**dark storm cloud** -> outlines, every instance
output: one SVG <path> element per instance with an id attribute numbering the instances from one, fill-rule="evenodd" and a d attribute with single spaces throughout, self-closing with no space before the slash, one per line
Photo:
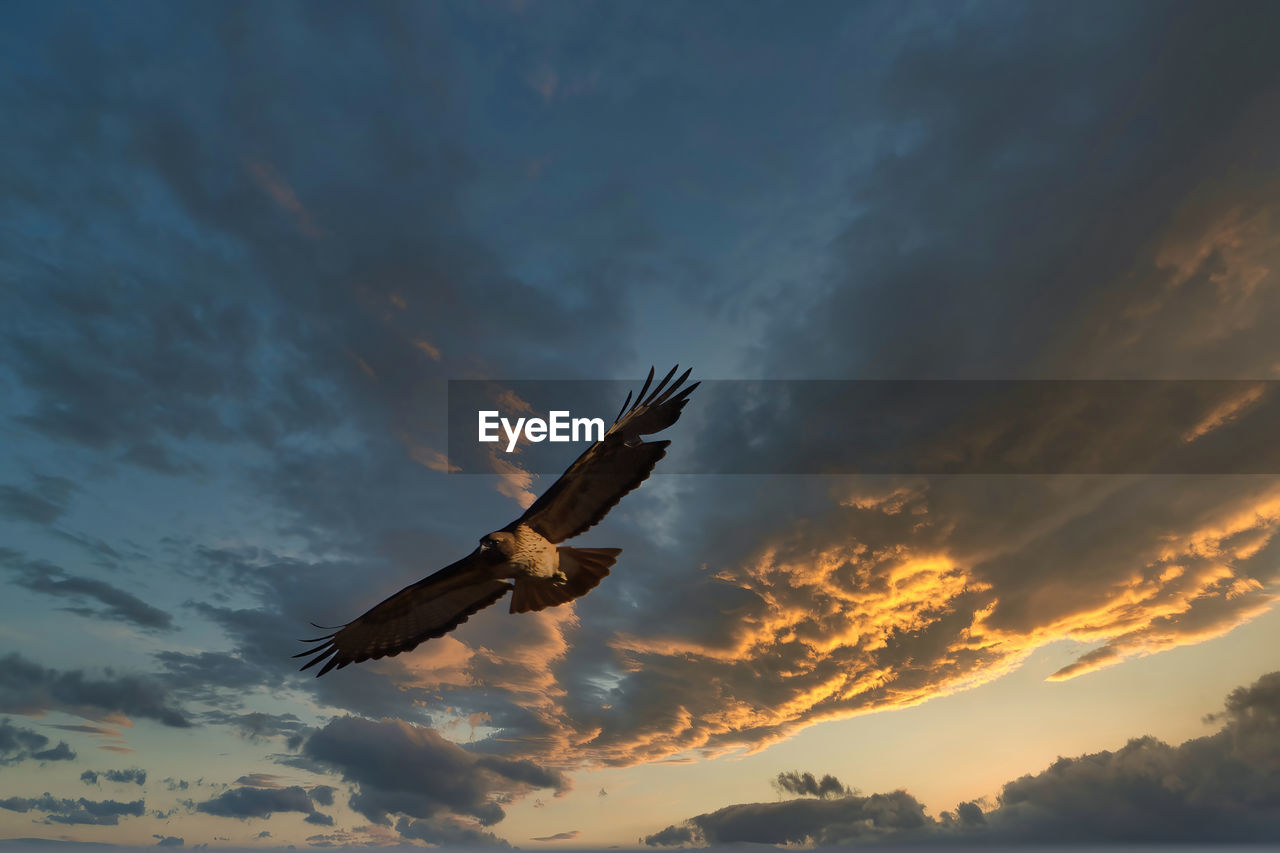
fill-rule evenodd
<path id="1" fill-rule="evenodd" d="M 1172 747 L 1151 737 L 1135 738 L 1119 750 L 1060 759 L 1044 771 L 1006 783 L 994 809 L 987 813 L 969 801 L 933 820 L 908 793 L 734 805 L 672 825 L 643 839 L 652 846 L 747 842 L 841 844 L 869 841 L 958 844 L 1131 843 L 1267 843 L 1280 828 L 1275 806 L 1280 793 L 1280 673 L 1271 673 L 1229 694 L 1224 711 L 1209 718 L 1224 723 L 1219 732 Z"/>
<path id="2" fill-rule="evenodd" d="M 66 510 L 70 498 L 76 489 L 75 483 L 63 477 L 36 475 L 32 487 L 26 488 L 10 485 L 0 485 L 0 514 L 42 525 L 49 525 L 58 520 Z"/>
<path id="3" fill-rule="evenodd" d="M 65 742 L 61 741 L 50 748 L 48 738 L 31 729 L 12 724 L 8 718 L 0 718 L 0 765 L 9 765 L 30 759 L 42 761 L 72 760 L 77 756 Z"/>
<path id="4" fill-rule="evenodd" d="M 182 442 L 249 442 L 272 448 L 352 423 L 377 440 L 365 453 L 403 462 L 441 392 L 439 358 L 454 359 L 455 371 L 517 364 L 524 370 L 606 361 L 615 348 L 619 309 L 605 287 L 566 293 L 535 288 L 509 275 L 485 236 L 469 233 L 456 211 L 476 172 L 456 137 L 458 103 L 437 87 L 455 76 L 445 33 L 430 20 L 445 12 L 405 11 L 423 24 L 414 30 L 441 49 L 376 49 L 329 16 L 294 10 L 269 21 L 234 4 L 209 14 L 169 17 L 163 6 L 131 23 L 162 38 L 141 54 L 90 41 L 76 25 L 51 26 L 53 49 L 76 58 L 63 69 L 77 93 L 38 94 L 38 84 L 6 91 L 10 109 L 26 117 L 33 147 L 9 167 L 17 198 L 41 197 L 64 216 L 68 235 L 109 219 L 109 238 L 132 249 L 114 256 L 109 286 L 94 286 L 101 249 L 92 242 L 57 242 L 53 266 L 19 242 L 11 244 L 21 283 L 9 313 L 57 320 L 6 336 L 9 367 L 34 400 L 18 420 L 39 433 L 167 474 L 199 472 L 199 464 Z M 74 147 L 107 165 L 74 191 L 49 191 L 49 158 L 68 145 L 58 129 L 86 113 L 119 127 L 120 134 L 79 134 Z M 250 87 L 231 78 L 195 75 L 178 86 L 161 70 L 193 40 L 214 50 L 213 63 L 261 69 L 263 82 Z M 278 49 L 280 29 L 307 32 L 305 51 L 365 57 L 359 86 L 344 65 L 304 76 Z M 360 14 L 358 29 L 384 30 L 383 44 L 396 42 L 405 25 L 398 14 Z M 156 230 L 149 202 L 119 190 L 134 180 L 156 187 L 165 225 Z M 370 85 L 432 105 L 406 116 L 385 100 L 365 97 Z M 102 84 L 117 73 L 142 74 L 164 83 L 154 91 Z M 550 339 L 575 340 L 573 354 L 524 345 Z M 287 93 L 293 116 L 284 120 L 272 100 Z M 296 134 L 301 120 L 318 129 L 304 145 Z M 359 114 L 363 133 L 340 133 Z M 472 341 L 483 332 L 488 351 L 478 356 Z M 329 496 L 316 490 L 310 501 L 317 509 Z M 338 163 L 348 178 L 329 180 Z M 15 216 L 31 215 L 30 207 L 15 205 Z M 300 462 L 313 455 L 295 446 Z"/>
<path id="5" fill-rule="evenodd" d="M 46 814 L 42 822 L 59 824 L 110 826 L 118 825 L 120 816 L 141 817 L 145 811 L 144 800 L 125 802 L 111 800 L 95 801 L 84 798 L 72 799 L 56 798 L 46 793 L 36 798 L 11 797 L 0 801 L 0 808 L 22 813 L 39 812 Z"/>
<path id="6" fill-rule="evenodd" d="M 315 807 L 305 789 L 298 786 L 279 788 L 243 787 L 230 788 L 212 799 L 195 804 L 197 811 L 217 816 L 242 819 L 253 818 L 266 818 L 277 812 L 299 812 L 309 815 L 315 813 Z"/>
<path id="7" fill-rule="evenodd" d="M 133 594 L 104 581 L 67 573 L 47 561 L 27 559 L 9 549 L 0 549 L 0 562 L 13 577 L 13 582 L 26 589 L 56 598 L 70 599 L 75 604 L 65 609 L 83 616 L 121 621 L 151 630 L 170 630 L 174 627 L 171 615 L 143 601 Z"/>
<path id="8" fill-rule="evenodd" d="M 389 824 L 392 813 L 428 821 L 440 816 L 455 815 L 472 818 L 485 826 L 500 822 L 505 814 L 501 804 L 537 788 L 554 788 L 558 793 L 568 789 L 569 781 L 563 774 L 536 766 L 531 762 L 476 755 L 441 737 L 432 729 L 394 720 L 375 722 L 353 717 L 337 718 L 307 740 L 302 755 L 342 775 L 343 779 L 357 786 L 349 806 L 375 823 Z"/>
<path id="9" fill-rule="evenodd" d="M 1270 4 L 1244 3 L 1224 11 L 1190 2 L 1159 6 L 1120 6 L 1105 11 L 989 5 L 973 14 L 937 7 L 934 26 L 905 27 L 888 69 L 870 92 L 882 136 L 872 167 L 850 177 L 850 194 L 860 210 L 835 243 L 827 290 L 802 316 L 780 304 L 782 321 L 759 352 L 760 367 L 771 372 L 789 370 L 897 378 L 1044 376 L 1254 376 L 1267 351 L 1266 306 L 1274 306 L 1275 290 L 1253 292 L 1254 318 L 1225 338 L 1190 347 L 1186 333 L 1236 309 L 1227 298 L 1168 306 L 1169 294 L 1150 305 L 1158 321 L 1177 310 L 1175 347 L 1150 334 L 1151 311 L 1122 316 L 1177 284 L 1164 258 L 1135 255 L 1167 235 L 1178 203 L 1190 201 L 1208 232 L 1216 229 L 1210 204 L 1224 214 L 1238 204 L 1245 218 L 1271 207 L 1271 190 L 1242 192 L 1251 183 L 1268 187 L 1277 160 L 1273 143 L 1280 128 L 1264 102 L 1280 71 L 1263 31 L 1276 20 Z M 1154 18 L 1160 19 L 1159 38 L 1149 37 Z M 986 38 L 994 27 L 1008 38 Z"/>
<path id="10" fill-rule="evenodd" d="M 150 677 L 115 674 L 108 670 L 105 678 L 95 678 L 80 670 L 61 670 L 46 668 L 14 652 L 0 659 L 0 710 L 12 713 L 35 714 L 57 710 L 94 720 L 102 720 L 114 714 L 150 719 L 171 727 L 187 727 L 192 725 L 183 711 L 173 705 L 163 685 Z"/>

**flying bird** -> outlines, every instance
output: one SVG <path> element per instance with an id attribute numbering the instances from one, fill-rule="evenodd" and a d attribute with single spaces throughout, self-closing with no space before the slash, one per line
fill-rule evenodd
<path id="1" fill-rule="evenodd" d="M 645 482 L 671 441 L 644 441 L 641 437 L 660 432 L 676 422 L 698 382 L 685 386 L 690 370 L 671 383 L 675 367 L 649 392 L 655 374 L 652 368 L 634 402 L 629 392 L 617 418 L 602 439 L 592 444 L 516 521 L 479 539 L 479 546 L 469 555 L 394 594 L 353 621 L 324 636 L 304 641 L 321 644 L 292 657 L 314 656 L 301 669 L 324 663 L 317 676 L 366 660 L 394 656 L 447 633 L 512 591 L 510 613 L 537 611 L 565 603 L 586 594 L 608 575 L 622 550 L 617 548 L 578 548 L 558 545 L 596 525 L 621 498 Z"/>

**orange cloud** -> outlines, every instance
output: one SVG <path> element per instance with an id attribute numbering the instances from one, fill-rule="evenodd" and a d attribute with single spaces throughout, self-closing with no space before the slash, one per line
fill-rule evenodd
<path id="1" fill-rule="evenodd" d="M 1212 409 L 1190 430 L 1183 437 L 1183 441 L 1189 443 L 1198 439 L 1233 420 L 1246 410 L 1261 400 L 1266 391 L 1266 385 L 1258 384 L 1250 387 L 1239 394 L 1220 402 Z"/>
<path id="2" fill-rule="evenodd" d="M 533 474 L 521 467 L 518 463 L 502 457 L 496 451 L 490 450 L 489 458 L 493 471 L 499 476 L 495 487 L 499 493 L 516 501 L 522 509 L 526 509 L 534 503 L 536 496 L 531 490 Z"/>
<path id="3" fill-rule="evenodd" d="M 422 447 L 414 446 L 410 448 L 411 459 L 433 470 L 445 472 L 456 472 L 462 469 L 450 463 L 448 457 L 441 452 Z"/>
<path id="4" fill-rule="evenodd" d="M 623 698 L 596 708 L 573 703 L 560 673 L 571 672 L 575 646 L 566 635 L 578 625 L 572 610 L 546 612 L 523 643 L 507 638 L 457 663 L 487 690 L 500 692 L 531 715 L 538 725 L 510 740 L 512 750 L 554 764 L 626 765 L 764 748 L 818 722 L 915 704 L 991 681 L 1015 669 L 1038 647 L 1066 638 L 1103 645 L 1051 676 L 1059 681 L 1143 655 L 1221 635 L 1275 605 L 1274 570 L 1262 559 L 1280 524 L 1280 484 L 1255 480 L 1190 478 L 1186 488 L 1174 491 L 1163 478 L 1039 478 L 1032 492 L 1022 480 L 995 481 L 1028 494 L 1011 502 L 1010 520 L 992 512 L 994 484 L 968 478 L 849 490 L 834 496 L 839 506 L 828 519 L 809 518 L 768 534 L 747 558 L 710 569 L 682 592 L 706 613 L 695 634 L 668 619 L 606 638 Z M 1151 504 L 1114 536 L 1116 507 L 1140 505 Z M 1077 553 L 1053 540 L 1055 535 L 1082 541 Z"/>
<path id="5" fill-rule="evenodd" d="M 310 212 L 299 200 L 291 186 L 267 163 L 257 160 L 249 160 L 246 166 L 260 188 L 266 192 L 277 205 L 292 215 L 300 231 L 312 239 L 320 237 L 322 232 L 315 224 Z"/>
<path id="6" fill-rule="evenodd" d="M 426 354 L 437 362 L 441 360 L 441 353 L 439 349 L 424 339 L 416 339 L 412 342 L 413 346 Z"/>

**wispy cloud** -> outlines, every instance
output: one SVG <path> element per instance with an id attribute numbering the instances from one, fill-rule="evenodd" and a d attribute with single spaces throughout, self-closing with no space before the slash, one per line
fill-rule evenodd
<path id="1" fill-rule="evenodd" d="M 319 238 L 323 233 L 315 223 L 310 212 L 299 200 L 294 190 L 276 171 L 270 164 L 260 160 L 249 160 L 246 165 L 250 173 L 260 188 L 281 208 L 293 216 L 299 231 L 311 238 Z"/>

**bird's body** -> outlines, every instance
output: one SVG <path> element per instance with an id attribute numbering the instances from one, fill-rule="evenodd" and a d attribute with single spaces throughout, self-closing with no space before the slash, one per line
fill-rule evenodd
<path id="1" fill-rule="evenodd" d="M 514 573 L 506 576 L 511 578 L 526 577 L 536 579 L 551 579 L 559 572 L 560 560 L 556 546 L 525 524 L 518 524 L 510 531 L 513 541 L 513 551 L 508 561 Z"/>
<path id="2" fill-rule="evenodd" d="M 622 497 L 645 481 L 670 441 L 645 442 L 640 438 L 673 425 L 698 382 L 682 388 L 689 370 L 667 388 L 675 368 L 645 397 L 653 378 L 653 370 L 632 405 L 630 394 L 612 428 L 577 459 L 561 477 L 514 522 L 481 538 L 479 547 L 468 556 L 401 590 L 333 633 L 310 641 L 322 644 L 294 657 L 314 656 L 302 669 L 326 661 L 317 675 L 364 660 L 392 656 L 413 649 L 423 641 L 444 635 L 466 621 L 469 616 L 513 591 L 510 612 L 521 613 L 563 604 L 589 592 L 609 573 L 621 551 L 615 548 L 577 548 L 558 544 L 596 525 Z"/>

